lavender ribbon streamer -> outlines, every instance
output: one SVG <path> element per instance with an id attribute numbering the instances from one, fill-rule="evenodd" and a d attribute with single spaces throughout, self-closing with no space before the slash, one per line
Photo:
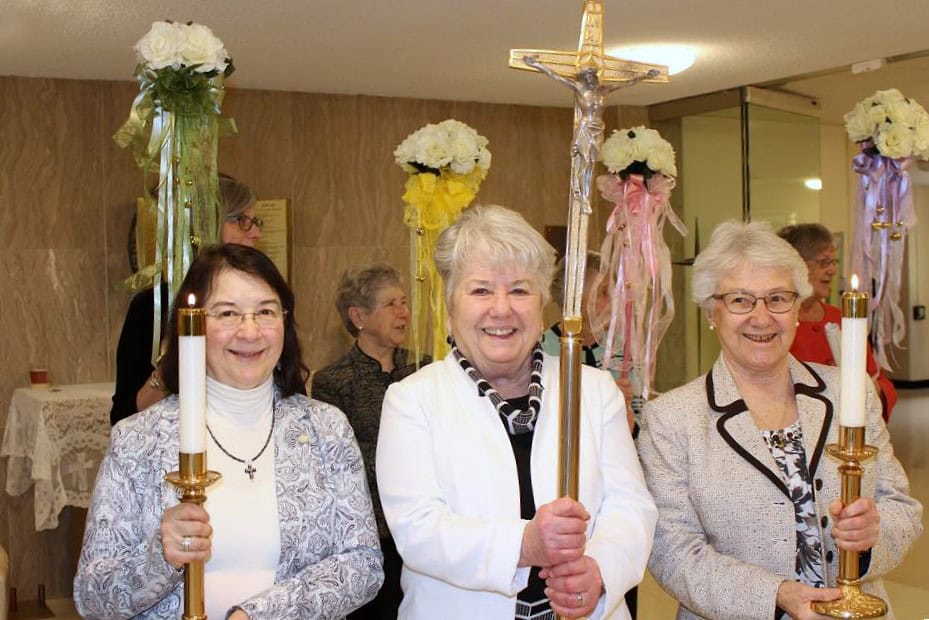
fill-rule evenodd
<path id="1" fill-rule="evenodd" d="M 873 145 L 864 141 L 861 153 L 853 159 L 853 169 L 860 177 L 856 197 L 857 207 L 851 247 L 851 270 L 861 278 L 861 289 L 868 290 L 873 283 L 874 294 L 870 304 L 872 327 L 873 350 L 880 365 L 886 369 L 892 369 L 890 343 L 901 348 L 905 335 L 905 316 L 899 304 L 906 235 L 917 223 L 908 170 L 914 163 L 914 157 L 892 159 L 873 153 Z"/>

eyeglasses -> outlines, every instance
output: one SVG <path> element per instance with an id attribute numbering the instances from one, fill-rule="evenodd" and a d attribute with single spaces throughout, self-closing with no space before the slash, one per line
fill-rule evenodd
<path id="1" fill-rule="evenodd" d="M 264 224 L 263 220 L 255 216 L 249 216 L 242 214 L 230 220 L 231 221 L 235 221 L 243 232 L 247 232 L 251 230 L 253 226 L 257 227 L 259 231 L 263 229 Z"/>
<path id="2" fill-rule="evenodd" d="M 836 266 L 839 264 L 839 260 L 835 258 L 825 258 L 821 259 L 806 259 L 806 262 L 817 264 L 820 268 L 824 269 L 828 269 L 830 267 Z"/>
<path id="3" fill-rule="evenodd" d="M 733 292 L 712 295 L 712 298 L 723 302 L 727 310 L 733 314 L 747 314 L 753 311 L 759 300 L 763 300 L 768 311 L 777 314 L 787 313 L 793 309 L 799 296 L 798 292 L 790 291 L 777 291 L 761 297 L 757 297 L 745 292 Z"/>
<path id="4" fill-rule="evenodd" d="M 238 328 L 244 321 L 245 317 L 251 317 L 260 328 L 268 328 L 277 327 L 289 311 L 276 308 L 263 308 L 253 312 L 242 313 L 234 310 L 223 310 L 211 313 L 206 313 L 206 315 L 216 320 L 219 325 L 225 329 L 231 329 Z"/>

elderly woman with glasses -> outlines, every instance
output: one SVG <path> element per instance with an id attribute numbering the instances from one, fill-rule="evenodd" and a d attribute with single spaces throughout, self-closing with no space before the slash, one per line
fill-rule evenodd
<path id="1" fill-rule="evenodd" d="M 210 468 L 223 474 L 220 482 L 208 490 L 205 505 L 179 504 L 163 473 L 178 469 L 178 345 L 176 320 L 169 323 L 162 376 L 172 395 L 114 427 L 109 450 L 101 465 L 88 515 L 83 548 L 74 585 L 75 605 L 83 618 L 178 618 L 183 610 L 183 566 L 191 561 L 205 561 L 206 610 L 208 618 L 341 618 L 374 597 L 383 580 L 382 561 L 362 457 L 348 422 L 338 409 L 298 394 L 306 378 L 294 318 L 294 296 L 271 260 L 257 250 L 242 245 L 228 244 L 205 249 L 191 266 L 177 296 L 182 299 L 193 293 L 206 310 L 206 458 Z"/>
<path id="2" fill-rule="evenodd" d="M 135 295 L 130 302 L 118 343 L 116 355 L 116 382 L 110 419 L 112 425 L 164 398 L 168 394 L 160 373 L 152 364 L 154 289 L 148 288 Z M 220 198 L 224 216 L 224 223 L 220 231 L 222 243 L 234 243 L 254 247 L 260 237 L 263 223 L 254 213 L 256 197 L 246 185 L 227 175 L 221 174 L 219 180 Z M 167 323 L 169 304 L 167 286 L 162 286 L 161 306 L 162 310 L 162 337 Z"/>
<path id="3" fill-rule="evenodd" d="M 805 261 L 809 271 L 809 281 L 813 289 L 813 294 L 802 302 L 799 311 L 799 324 L 796 337 L 790 351 L 799 360 L 836 366 L 841 355 L 832 349 L 833 343 L 840 343 L 841 309 L 827 303 L 832 283 L 837 271 L 838 262 L 836 258 L 837 250 L 832 233 L 823 225 L 816 223 L 808 223 L 788 226 L 779 230 L 778 234 L 795 248 Z M 874 359 L 869 346 L 867 357 L 867 371 L 872 378 L 881 401 L 883 418 L 887 421 L 897 401 L 897 393 L 893 384 Z"/>
<path id="4" fill-rule="evenodd" d="M 801 363 L 789 354 L 798 323 L 798 302 L 812 293 L 804 260 L 764 224 L 727 222 L 715 229 L 709 245 L 698 255 L 693 268 L 692 293 L 719 339 L 722 352 L 708 374 L 646 403 L 638 446 L 646 479 L 660 512 L 649 568 L 659 584 L 681 602 L 677 618 L 799 619 L 823 618 L 812 611 L 811 602 L 837 599 L 838 548 L 860 553 L 864 590 L 887 598 L 880 578 L 898 564 L 921 531 L 921 505 L 909 496 L 907 478 L 894 454 L 875 393 L 868 378 L 866 442 L 880 448 L 876 461 L 865 467 L 861 497 L 848 505 L 841 504 L 838 468 L 824 454 L 824 445 L 838 441 L 839 372 L 835 367 Z"/>
<path id="5" fill-rule="evenodd" d="M 623 398 L 609 373 L 587 366 L 581 368 L 580 488 L 578 501 L 558 495 L 559 395 L 559 360 L 544 354 L 538 341 L 544 328 L 542 310 L 548 294 L 554 263 L 554 250 L 519 214 L 501 207 L 477 206 L 467 209 L 439 238 L 434 259 L 444 284 L 452 352 L 386 390 L 376 457 L 378 485 L 386 519 L 403 560 L 401 617 L 413 619 L 546 619 L 555 617 L 630 618 L 622 595 L 641 580 L 650 547 L 656 513 L 644 483 L 627 423 Z"/>
<path id="6" fill-rule="evenodd" d="M 385 582 L 374 601 L 350 615 L 350 619 L 377 618 L 396 618 L 402 595 L 400 576 L 402 562 L 384 519 L 377 489 L 375 458 L 384 395 L 389 385 L 410 375 L 419 367 L 432 361 L 427 355 L 418 365 L 403 346 L 411 317 L 399 272 L 388 264 L 376 264 L 342 273 L 336 298 L 336 306 L 346 330 L 356 339 L 353 347 L 336 362 L 313 374 L 312 397 L 334 405 L 345 413 L 357 437 L 364 459 L 375 512 L 384 560 Z"/>

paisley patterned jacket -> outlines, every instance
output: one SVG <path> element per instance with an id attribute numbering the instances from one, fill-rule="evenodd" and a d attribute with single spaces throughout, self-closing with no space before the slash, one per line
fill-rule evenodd
<path id="1" fill-rule="evenodd" d="M 383 581 L 382 557 L 361 455 L 350 427 L 340 410 L 299 394 L 284 399 L 275 398 L 274 458 L 281 547 L 274 587 L 238 604 L 252 619 L 339 618 L 374 598 Z M 159 525 L 164 510 L 178 502 L 173 488 L 164 481 L 165 473 L 178 469 L 178 397 L 171 396 L 114 427 L 109 450 L 101 465 L 87 519 L 84 543 L 74 584 L 74 600 L 81 617 L 100 619 L 133 618 L 180 618 L 183 611 L 183 575 L 164 559 Z"/>

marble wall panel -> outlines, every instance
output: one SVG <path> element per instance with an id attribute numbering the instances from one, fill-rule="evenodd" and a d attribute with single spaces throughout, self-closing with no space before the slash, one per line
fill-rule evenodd
<path id="1" fill-rule="evenodd" d="M 99 204 L 102 179 L 99 158 L 91 155 L 99 149 L 101 138 L 99 107 L 101 96 L 94 83 L 68 80 L 40 80 L 12 77 L 0 77 L 0 179 L 0 248 L 58 248 L 101 247 L 102 211 L 91 207 Z"/>
<path id="2" fill-rule="evenodd" d="M 401 221 L 403 204 L 400 199 L 406 175 L 394 162 L 392 152 L 406 136 L 427 122 L 445 119 L 447 104 L 439 104 L 439 114 L 434 112 L 430 102 L 372 97 L 332 95 L 298 94 L 294 96 L 294 134 L 299 137 L 294 147 L 294 224 L 295 244 L 309 246 L 394 246 L 406 243 L 408 234 Z"/>
<path id="3" fill-rule="evenodd" d="M 251 187 L 258 197 L 263 199 L 292 198 L 293 178 L 296 171 L 293 165 L 294 145 L 304 139 L 293 130 L 293 93 L 277 91 L 231 90 L 224 101 L 224 116 L 235 120 L 238 133 L 220 138 L 219 169 L 238 178 Z"/>

